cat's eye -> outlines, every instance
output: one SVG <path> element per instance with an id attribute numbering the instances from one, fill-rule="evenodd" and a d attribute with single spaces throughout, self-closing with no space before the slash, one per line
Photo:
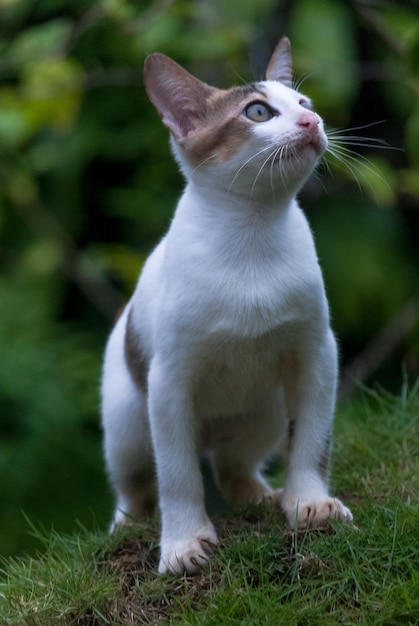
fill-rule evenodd
<path id="1" fill-rule="evenodd" d="M 244 115 L 249 119 L 254 122 L 265 122 L 271 119 L 274 115 L 271 109 L 262 103 L 258 102 L 250 103 L 244 110 Z"/>
<path id="2" fill-rule="evenodd" d="M 309 101 L 302 99 L 299 102 L 300 106 L 307 109 L 311 111 L 314 111 L 314 109 L 313 105 Z"/>

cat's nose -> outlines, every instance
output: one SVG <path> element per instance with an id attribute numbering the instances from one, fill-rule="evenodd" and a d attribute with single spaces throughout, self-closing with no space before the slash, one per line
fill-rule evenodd
<path id="1" fill-rule="evenodd" d="M 309 111 L 305 111 L 299 115 L 297 122 L 298 126 L 304 127 L 313 131 L 317 129 L 320 120 L 316 114 Z"/>

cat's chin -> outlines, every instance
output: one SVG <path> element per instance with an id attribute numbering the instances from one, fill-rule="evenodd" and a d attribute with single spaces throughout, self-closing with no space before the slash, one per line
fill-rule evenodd
<path id="1" fill-rule="evenodd" d="M 310 171 L 316 167 L 316 164 L 322 152 L 312 145 L 306 145 L 295 150 L 286 155 L 280 156 L 275 160 L 276 165 L 282 170 L 296 173 L 299 171 Z"/>
<path id="2" fill-rule="evenodd" d="M 310 143 L 302 147 L 299 152 L 299 157 L 302 158 L 312 159 L 314 160 L 321 156 L 324 151 L 320 145 L 315 143 L 310 142 Z"/>
<path id="3" fill-rule="evenodd" d="M 305 145 L 300 148 L 300 153 L 301 157 L 313 158 L 317 158 L 321 156 L 325 150 L 325 146 L 319 141 L 312 141 Z"/>
<path id="4" fill-rule="evenodd" d="M 294 163 L 304 161 L 314 161 L 320 157 L 323 154 L 325 147 L 318 142 L 310 142 L 302 145 L 292 147 L 284 153 L 281 151 L 275 159 L 275 162 L 279 164 L 290 162 Z"/>

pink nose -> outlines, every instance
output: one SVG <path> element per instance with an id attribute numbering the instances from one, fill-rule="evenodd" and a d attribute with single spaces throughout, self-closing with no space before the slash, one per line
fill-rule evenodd
<path id="1" fill-rule="evenodd" d="M 299 115 L 297 122 L 298 126 L 304 127 L 313 131 L 316 130 L 319 124 L 319 119 L 316 114 L 309 111 L 305 111 Z"/>

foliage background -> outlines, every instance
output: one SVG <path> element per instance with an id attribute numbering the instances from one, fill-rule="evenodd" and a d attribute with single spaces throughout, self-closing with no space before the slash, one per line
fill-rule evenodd
<path id="1" fill-rule="evenodd" d="M 340 339 L 344 391 L 351 393 L 351 375 L 398 390 L 402 372 L 413 380 L 419 372 L 418 286 L 419 212 L 419 10 L 418 1 L 344 0 L 160 0 L 136 2 L 128 0 L 0 0 L 0 495 L 0 551 L 5 555 L 34 548 L 24 515 L 62 531 L 71 531 L 78 523 L 105 526 L 110 515 L 111 499 L 102 468 L 98 411 L 98 391 L 102 351 L 115 314 L 131 292 L 144 258 L 166 229 L 183 184 L 169 152 L 167 134 L 142 89 L 142 64 L 147 53 L 158 50 L 173 57 L 202 79 L 222 87 L 260 77 L 278 37 L 286 33 L 292 40 L 296 76 L 305 78 L 303 90 L 314 99 L 329 128 L 350 128 L 382 122 L 347 134 L 382 139 L 402 151 L 359 146 L 355 150 L 369 160 L 351 158 L 346 168 L 332 158 L 302 193 L 302 201 L 314 231 L 334 317 L 334 327 Z"/>

